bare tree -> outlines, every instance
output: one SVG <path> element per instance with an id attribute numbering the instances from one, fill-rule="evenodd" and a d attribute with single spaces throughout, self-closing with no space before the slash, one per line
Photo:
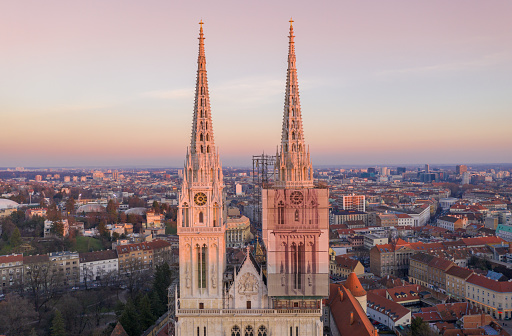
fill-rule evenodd
<path id="1" fill-rule="evenodd" d="M 37 320 L 38 315 L 29 301 L 15 294 L 9 294 L 4 301 L 0 303 L 0 333 L 4 333 L 10 335 L 27 335 L 29 331 Z"/>

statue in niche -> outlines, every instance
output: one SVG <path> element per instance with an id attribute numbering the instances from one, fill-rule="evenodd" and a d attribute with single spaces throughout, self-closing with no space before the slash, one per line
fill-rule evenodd
<path id="1" fill-rule="evenodd" d="M 189 266 L 187 263 L 185 271 L 186 285 L 187 288 L 190 288 L 191 282 L 190 274 L 189 270 Z"/>
<path id="2" fill-rule="evenodd" d="M 283 262 L 281 262 L 280 272 L 281 274 L 281 286 L 285 286 L 285 282 L 284 267 Z"/>
<path id="3" fill-rule="evenodd" d="M 217 287 L 217 278 L 215 270 L 215 266 L 213 264 L 212 269 L 212 279 L 211 277 L 212 283 L 212 287 L 215 288 Z"/>

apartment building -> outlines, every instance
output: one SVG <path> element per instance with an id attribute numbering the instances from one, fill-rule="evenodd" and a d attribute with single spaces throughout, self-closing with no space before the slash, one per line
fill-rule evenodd
<path id="1" fill-rule="evenodd" d="M 118 273 L 118 258 L 115 250 L 107 250 L 105 251 L 97 251 L 93 252 L 79 253 L 80 263 L 80 282 L 83 283 L 105 280 L 106 277 L 116 277 Z"/>
<path id="2" fill-rule="evenodd" d="M 52 272 L 54 272 L 56 276 L 57 281 L 62 285 L 67 286 L 75 286 L 79 284 L 80 280 L 79 253 L 75 252 L 63 251 L 65 252 L 57 252 L 49 253 L 49 261 L 51 266 Z"/>
<path id="3" fill-rule="evenodd" d="M 0 280 L 1 286 L 0 293 L 4 293 L 15 286 L 20 285 L 22 281 L 23 273 L 23 254 L 13 254 L 11 255 L 4 255 L 0 256 Z"/>
<path id="4" fill-rule="evenodd" d="M 501 282 L 494 280 L 492 280 L 484 276 L 476 274 L 472 274 L 466 281 L 466 299 L 472 306 L 480 309 L 492 316 L 499 319 L 512 317 L 512 282 L 506 281 Z"/>
<path id="5" fill-rule="evenodd" d="M 468 269 L 458 266 L 453 266 L 446 271 L 446 293 L 451 296 L 458 300 L 461 300 L 465 299 L 466 289 L 465 291 L 466 285 L 466 281 L 474 272 Z"/>

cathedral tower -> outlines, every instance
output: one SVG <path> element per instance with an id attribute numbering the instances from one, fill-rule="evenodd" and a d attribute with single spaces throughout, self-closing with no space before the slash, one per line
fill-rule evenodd
<path id="1" fill-rule="evenodd" d="M 275 169 L 277 178 L 272 188 L 262 189 L 263 237 L 267 250 L 268 293 L 274 302 L 274 307 L 293 308 L 315 308 L 320 306 L 321 299 L 328 295 L 329 268 L 328 213 L 328 189 L 314 187 L 312 165 L 308 148 L 305 143 L 298 86 L 293 25 L 290 20 L 289 47 L 287 77 L 281 143 L 277 153 Z"/>
<path id="2" fill-rule="evenodd" d="M 223 177 L 221 163 L 215 146 L 208 87 L 202 22 L 200 22 L 198 66 L 197 73 L 195 99 L 190 147 L 187 150 L 185 165 L 183 172 L 183 179 L 179 201 L 179 206 L 177 231 L 179 236 L 180 294 L 180 307 L 194 309 L 222 309 L 223 299 L 222 281 L 225 268 L 225 229 L 223 209 Z"/>

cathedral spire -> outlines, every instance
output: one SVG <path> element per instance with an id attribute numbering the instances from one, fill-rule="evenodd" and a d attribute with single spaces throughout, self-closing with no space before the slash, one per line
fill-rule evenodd
<path id="1" fill-rule="evenodd" d="M 203 23 L 201 19 L 200 23 L 199 42 L 198 66 L 196 82 L 196 86 L 194 112 L 192 129 L 191 144 L 191 148 L 190 149 L 192 154 L 201 153 L 212 153 L 215 151 L 214 146 L 214 141 L 211 114 L 206 66 L 206 61 L 204 43 Z"/>
<path id="2" fill-rule="evenodd" d="M 293 23 L 294 21 L 290 19 L 288 63 L 283 120 L 282 130 L 281 147 L 279 152 L 277 165 L 279 170 L 278 174 L 279 178 L 278 185 L 286 186 L 305 187 L 309 187 L 313 186 L 312 167 L 309 157 L 309 152 L 305 144 L 301 112 L 296 63 Z"/>

